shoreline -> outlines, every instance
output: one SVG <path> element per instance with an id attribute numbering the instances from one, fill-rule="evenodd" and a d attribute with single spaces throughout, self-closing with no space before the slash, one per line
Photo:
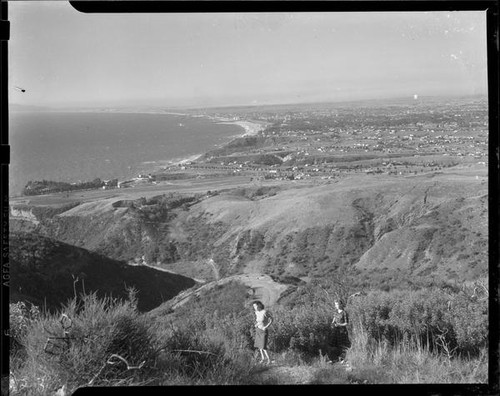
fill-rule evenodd
<path id="1" fill-rule="evenodd" d="M 237 135 L 237 137 L 252 136 L 263 130 L 269 123 L 261 121 L 237 120 L 233 120 L 223 117 L 219 117 L 206 114 L 188 113 L 169 111 L 150 109 L 146 110 L 134 109 L 116 109 L 112 108 L 110 109 L 86 109 L 74 110 L 74 112 L 92 113 L 110 113 L 133 114 L 169 115 L 180 116 L 195 118 L 206 118 L 218 124 L 233 124 L 242 127 L 245 131 L 243 135 Z M 72 110 L 67 112 L 73 112 Z"/>
<path id="2" fill-rule="evenodd" d="M 266 124 L 262 123 L 258 123 L 254 121 L 240 121 L 242 120 L 234 121 L 229 121 L 223 120 L 216 123 L 221 124 L 233 124 L 237 125 L 241 127 L 245 130 L 245 133 L 238 137 L 253 136 L 254 136 L 266 128 Z"/>
<path id="3" fill-rule="evenodd" d="M 244 137 L 256 135 L 267 127 L 270 123 L 251 120 L 233 120 L 228 118 L 202 114 L 192 114 L 176 112 L 167 112 L 151 110 L 151 111 L 123 111 L 90 110 L 85 109 L 78 112 L 93 113 L 115 113 L 138 114 L 145 114 L 168 115 L 189 117 L 198 118 L 205 118 L 216 124 L 227 125 L 237 125 L 243 129 L 242 134 L 239 130 L 234 136 L 229 136 L 226 142 L 202 149 L 205 151 L 183 157 L 179 157 L 156 161 L 145 161 L 140 164 L 140 174 L 148 174 L 164 171 L 171 167 L 180 166 L 192 162 L 198 161 L 210 151 L 216 148 L 220 148 L 225 146 L 237 139 Z M 23 197 L 22 192 L 9 193 L 9 198 L 16 198 Z M 127 177 L 125 179 L 119 178 L 119 181 L 125 181 L 135 177 L 133 176 Z"/>
<path id="4" fill-rule="evenodd" d="M 175 112 L 163 112 L 157 114 L 165 114 L 183 116 L 197 118 L 203 117 L 211 120 L 218 124 L 222 124 L 229 125 L 233 124 L 242 127 L 245 131 L 243 135 L 239 135 L 236 137 L 253 136 L 264 130 L 269 123 L 261 121 L 249 120 L 232 120 L 227 118 L 208 115 L 198 114 L 181 113 Z"/>
<path id="5" fill-rule="evenodd" d="M 248 136 L 252 136 L 265 129 L 269 123 L 261 121 L 249 120 L 234 120 L 223 117 L 219 117 L 205 114 L 187 113 L 169 111 L 153 110 L 155 109 L 145 110 L 128 110 L 124 109 L 96 110 L 81 110 L 78 112 L 107 113 L 138 114 L 170 115 L 197 118 L 206 118 L 218 124 L 233 124 L 242 127 L 245 131 L 243 135 L 238 135 L 238 137 Z"/>
<path id="6" fill-rule="evenodd" d="M 207 115 L 176 113 L 169 112 L 160 114 L 179 115 L 198 118 L 202 117 L 207 118 L 218 124 L 231 125 L 231 124 L 240 126 L 244 130 L 244 134 L 238 134 L 231 138 L 226 142 L 215 146 L 219 148 L 223 147 L 240 138 L 250 136 L 255 136 L 269 125 L 269 123 L 244 120 L 231 120 L 226 118 Z M 191 155 L 187 157 L 177 158 L 170 160 L 165 160 L 163 165 L 159 165 L 154 171 L 163 170 L 171 166 L 177 166 L 196 161 L 205 155 L 211 149 L 206 149 L 208 150 L 201 153 Z"/>

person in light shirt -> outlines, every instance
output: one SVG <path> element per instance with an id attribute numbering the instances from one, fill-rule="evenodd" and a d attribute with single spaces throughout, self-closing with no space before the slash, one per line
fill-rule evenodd
<path id="1" fill-rule="evenodd" d="M 255 338 L 254 347 L 258 349 L 260 353 L 261 357 L 260 363 L 266 362 L 266 364 L 271 363 L 267 350 L 268 336 L 268 328 L 271 324 L 273 320 L 270 314 L 264 309 L 264 304 L 260 301 L 255 301 L 253 304 L 254 311 L 256 316 L 255 331 Z"/>

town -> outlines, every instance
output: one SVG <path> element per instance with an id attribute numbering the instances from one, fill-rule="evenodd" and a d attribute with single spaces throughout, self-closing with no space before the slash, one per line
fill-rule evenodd
<path id="1" fill-rule="evenodd" d="M 241 137 L 220 149 L 212 151 L 196 160 L 164 168 L 161 172 L 149 175 L 147 181 L 154 182 L 183 178 L 203 178 L 236 175 L 247 175 L 250 181 L 266 179 L 285 180 L 317 179 L 330 180 L 361 172 L 372 175 L 383 174 L 401 176 L 437 171 L 461 164 L 478 164 L 486 167 L 488 163 L 488 118 L 486 98 L 458 99 L 442 101 L 433 98 L 415 103 L 409 101 L 392 104 L 331 104 L 279 106 L 239 109 L 219 109 L 206 112 L 212 116 L 266 123 L 267 127 L 256 135 Z"/>

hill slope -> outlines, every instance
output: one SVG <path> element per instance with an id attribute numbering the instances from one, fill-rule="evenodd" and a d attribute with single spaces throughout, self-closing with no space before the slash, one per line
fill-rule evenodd
<path id="1" fill-rule="evenodd" d="M 134 267 L 89 251 L 44 237 L 33 234 L 13 232 L 10 236 L 10 243 L 11 289 L 10 298 L 12 302 L 23 300 L 30 301 L 40 306 L 46 305 L 49 309 L 57 308 L 75 295 L 85 291 L 86 293 L 97 292 L 98 296 L 111 295 L 117 298 L 124 298 L 128 296 L 127 287 L 133 287 L 137 290 L 138 308 L 141 312 L 150 310 L 168 300 L 183 290 L 196 284 L 193 280 L 184 276 L 166 273 L 154 269 L 141 267 Z"/>
<path id="2" fill-rule="evenodd" d="M 24 214 L 11 217 L 11 229 L 34 231 L 71 244 L 95 251 L 115 259 L 158 265 L 185 275 L 208 280 L 239 273 L 266 273 L 277 278 L 323 276 L 352 269 L 360 280 L 386 282 L 420 278 L 465 280 L 475 278 L 487 270 L 488 219 L 487 215 L 488 193 L 484 177 L 477 177 L 475 170 L 451 168 L 445 172 L 406 177 L 374 176 L 359 175 L 331 183 L 265 183 L 204 194 L 182 194 L 135 200 L 126 204 L 114 198 L 72 205 L 66 210 L 45 209 L 45 215 L 40 215 L 41 207 L 24 207 Z"/>

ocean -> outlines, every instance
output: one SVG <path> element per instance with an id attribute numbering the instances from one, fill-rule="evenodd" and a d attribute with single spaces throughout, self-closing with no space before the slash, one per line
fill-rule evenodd
<path id="1" fill-rule="evenodd" d="M 19 196 L 27 181 L 48 180 L 71 182 L 89 181 L 98 178 L 103 180 L 117 178 L 121 180 L 136 176 L 141 173 L 149 173 L 171 163 L 199 155 L 244 133 L 244 128 L 234 124 L 220 124 L 213 119 L 170 114 L 125 113 L 55 112 L 11 112 L 9 116 L 9 143 L 11 147 L 11 163 L 9 169 L 9 196 Z"/>

